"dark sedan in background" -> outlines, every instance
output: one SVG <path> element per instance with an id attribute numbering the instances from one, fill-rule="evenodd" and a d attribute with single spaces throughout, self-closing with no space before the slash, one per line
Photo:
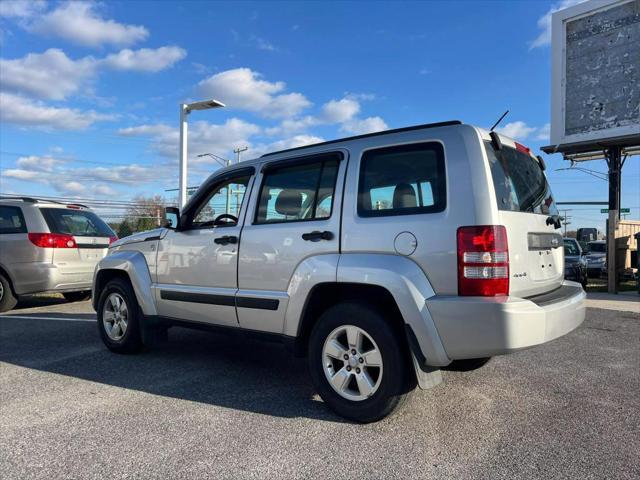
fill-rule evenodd
<path id="1" fill-rule="evenodd" d="M 572 238 L 564 238 L 565 270 L 565 279 L 579 282 L 586 289 L 588 277 L 587 261 L 577 240 Z"/>

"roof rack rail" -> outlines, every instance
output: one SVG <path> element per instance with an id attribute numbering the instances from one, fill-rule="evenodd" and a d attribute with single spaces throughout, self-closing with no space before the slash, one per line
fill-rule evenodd
<path id="1" fill-rule="evenodd" d="M 426 124 L 412 126 L 394 129 L 342 138 L 319 143 L 313 144 L 271 152 L 262 155 L 261 158 L 278 154 L 316 147 L 328 145 L 352 140 L 356 140 L 389 134 L 397 133 L 430 128 L 434 128 L 457 125 L 461 125 L 463 123 L 458 120 L 451 120 L 453 121 L 448 121 Z"/>
<path id="2" fill-rule="evenodd" d="M 89 209 L 89 207 L 83 204 L 72 202 L 63 202 L 56 200 L 44 198 L 33 197 L 16 195 L 17 196 L 7 195 L 0 195 L 0 199 L 5 200 L 21 200 L 25 202 L 32 203 L 52 203 L 61 205 L 72 206 L 80 207 Z"/>

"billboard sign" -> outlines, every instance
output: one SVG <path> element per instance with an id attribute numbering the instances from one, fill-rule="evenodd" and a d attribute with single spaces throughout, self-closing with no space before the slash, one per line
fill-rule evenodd
<path id="1" fill-rule="evenodd" d="M 554 13 L 552 19 L 552 73 L 551 142 L 553 146 L 577 144 L 587 145 L 593 142 L 594 146 L 605 141 L 610 145 L 618 139 L 625 139 L 625 145 L 640 143 L 640 0 L 591 0 Z"/>

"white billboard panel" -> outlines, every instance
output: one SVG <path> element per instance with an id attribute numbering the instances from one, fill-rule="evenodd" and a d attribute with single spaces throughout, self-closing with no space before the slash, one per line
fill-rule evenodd
<path id="1" fill-rule="evenodd" d="M 552 19 L 552 92 L 551 115 L 551 146 L 597 143 L 605 141 L 609 144 L 623 137 L 629 145 L 629 136 L 637 138 L 640 145 L 640 0 L 591 0 L 554 13 Z"/>

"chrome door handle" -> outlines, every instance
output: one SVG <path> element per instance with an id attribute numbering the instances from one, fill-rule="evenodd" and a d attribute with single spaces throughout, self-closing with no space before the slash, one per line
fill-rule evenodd
<path id="1" fill-rule="evenodd" d="M 238 242 L 238 237 L 236 236 L 223 236 L 214 239 L 214 243 L 222 245 L 233 244 L 237 244 Z"/>
<path id="2" fill-rule="evenodd" d="M 334 237 L 333 233 L 329 231 L 311 231 L 313 232 L 304 233 L 301 238 L 306 241 L 310 241 L 315 242 L 322 240 L 332 240 Z"/>

